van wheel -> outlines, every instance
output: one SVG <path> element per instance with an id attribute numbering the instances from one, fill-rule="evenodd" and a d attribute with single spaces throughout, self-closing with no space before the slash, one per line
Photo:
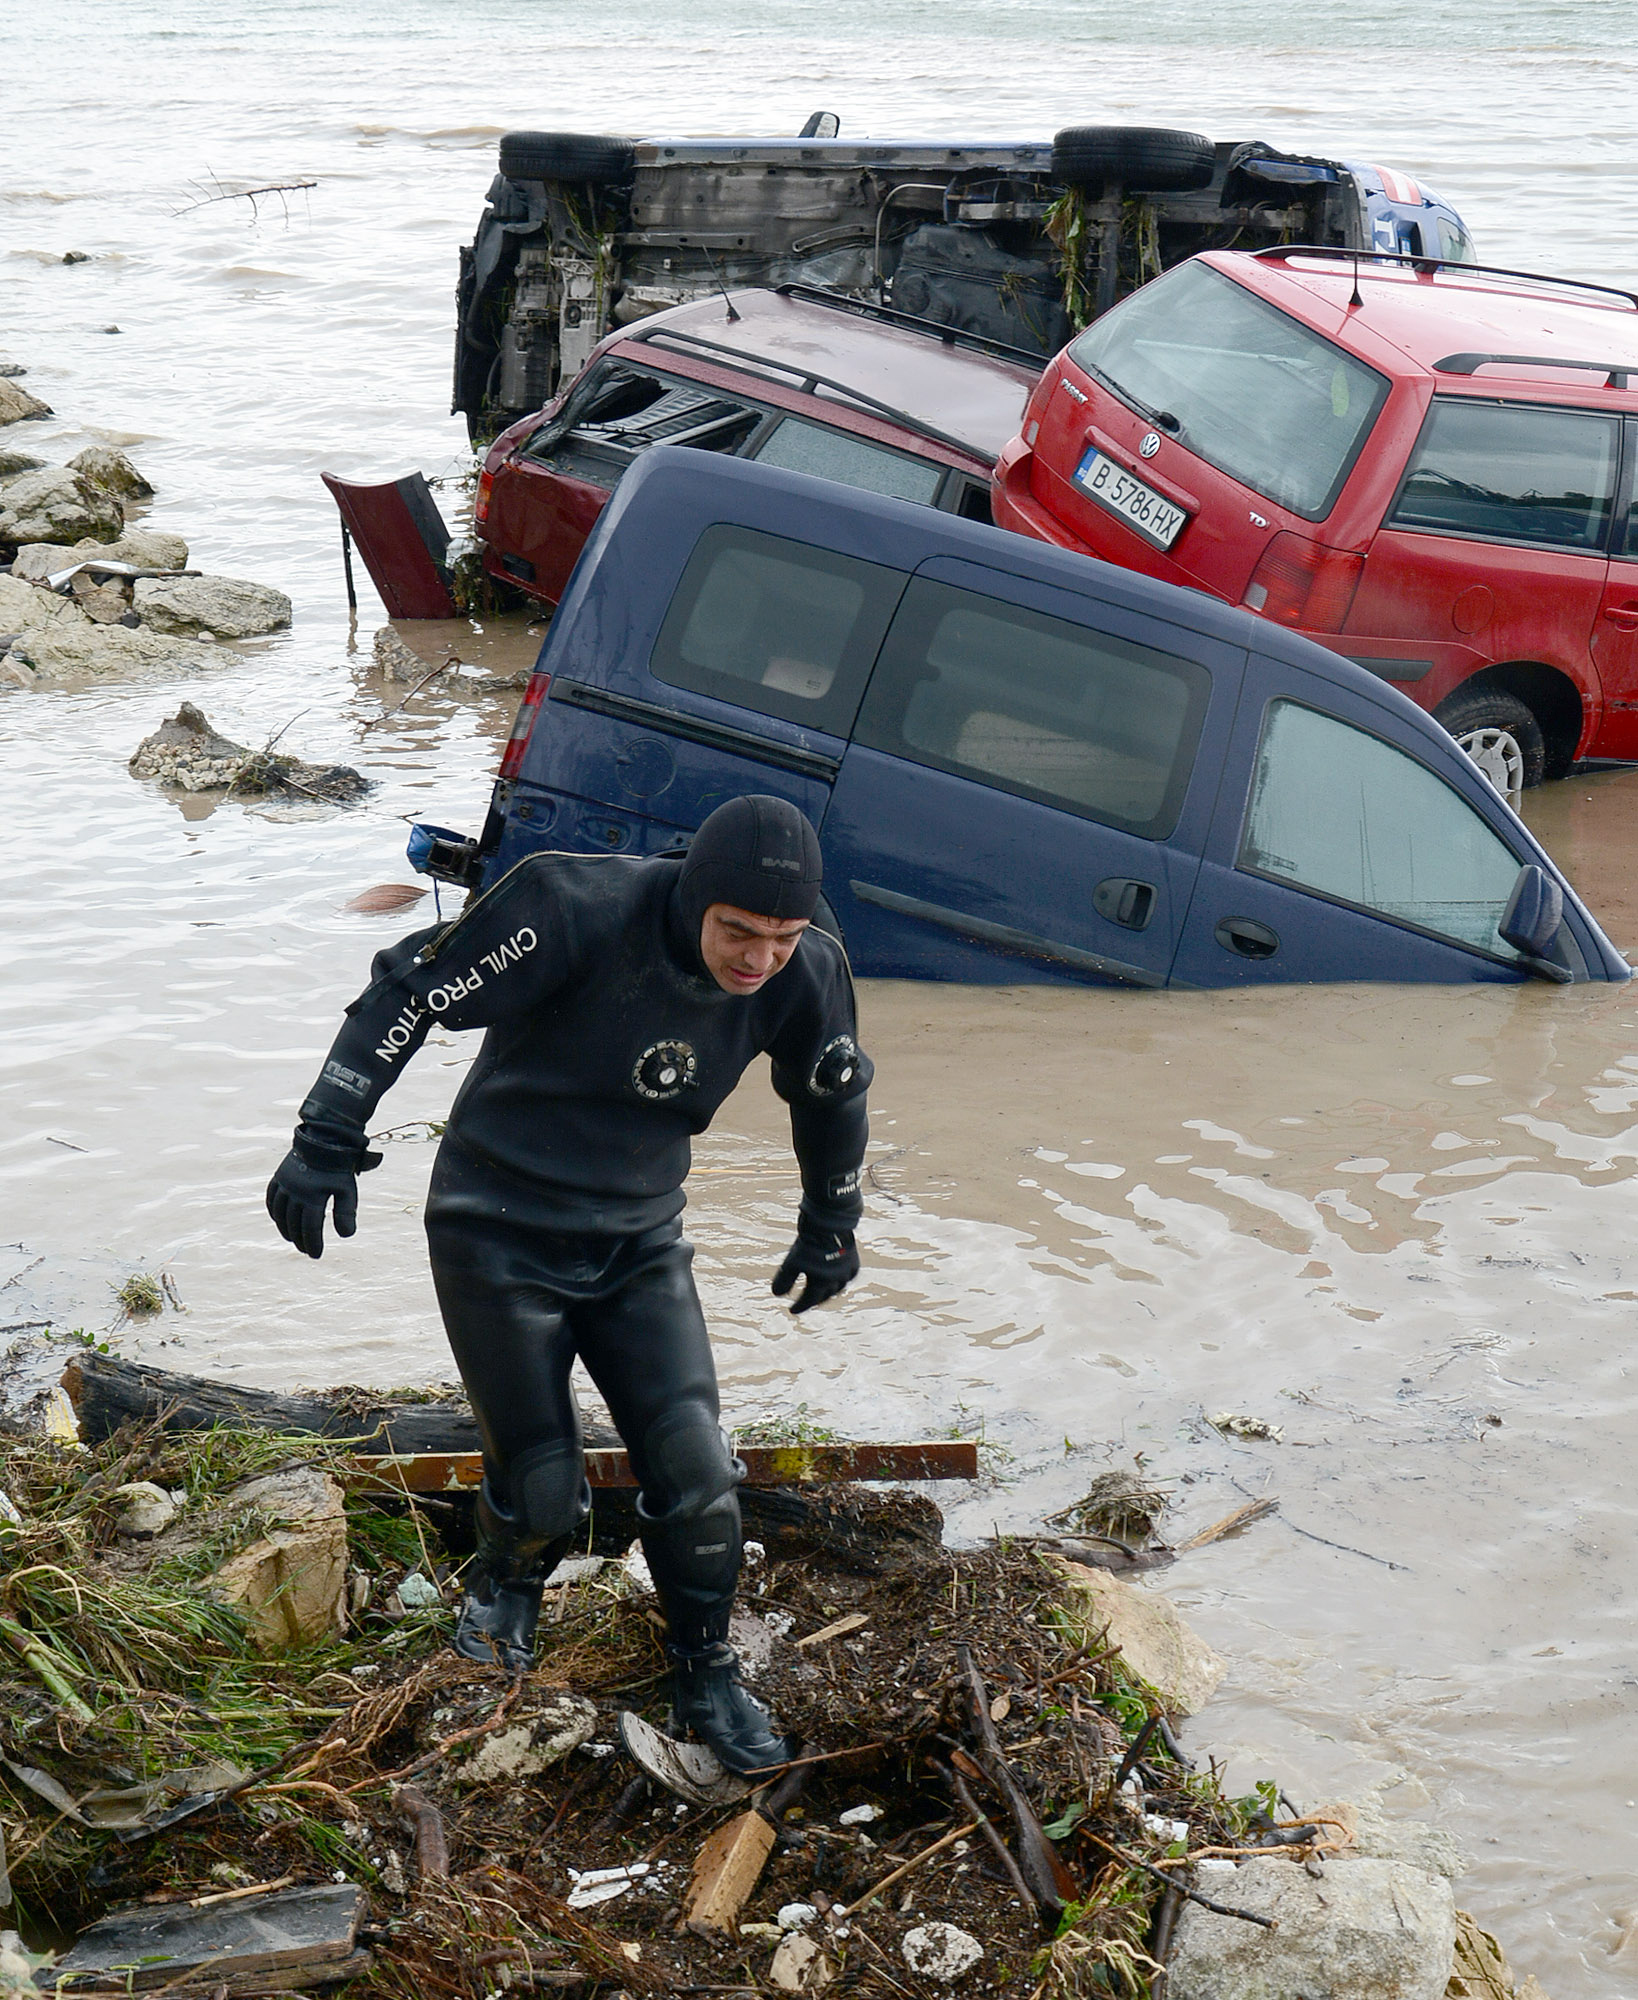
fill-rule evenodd
<path id="1" fill-rule="evenodd" d="M 499 171 L 505 178 L 517 181 L 571 182 L 605 185 L 629 179 L 634 163 L 634 150 L 625 140 L 612 137 L 566 133 L 520 131 L 504 134 L 499 143 Z"/>
<path id="2" fill-rule="evenodd" d="M 1055 182 L 1100 189 L 1106 181 L 1137 192 L 1176 192 L 1203 189 L 1211 184 L 1215 168 L 1215 148 L 1210 140 L 1196 133 L 1156 128 L 1090 126 L 1064 129 L 1055 136 L 1050 171 Z"/>
<path id="3" fill-rule="evenodd" d="M 1547 752 L 1543 732 L 1533 712 L 1516 696 L 1499 690 L 1458 690 L 1435 710 L 1435 716 L 1501 794 L 1508 797 L 1542 782 Z"/>

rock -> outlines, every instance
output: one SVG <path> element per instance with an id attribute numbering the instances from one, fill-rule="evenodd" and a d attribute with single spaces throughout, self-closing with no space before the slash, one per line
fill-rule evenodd
<path id="1" fill-rule="evenodd" d="M 427 1609 L 442 1603 L 442 1593 L 435 1581 L 417 1571 L 407 1574 L 399 1585 L 397 1591 L 401 1603 L 408 1609 Z"/>
<path id="2" fill-rule="evenodd" d="M 140 498 L 151 496 L 154 489 L 125 453 L 111 446 L 93 446 L 87 448 L 68 461 L 69 467 L 98 489 L 120 499 L 129 497 Z"/>
<path id="3" fill-rule="evenodd" d="M 0 541 L 18 544 L 32 543 L 69 544 L 86 538 L 99 545 L 117 539 L 123 527 L 123 513 L 118 502 L 69 469 L 47 467 L 8 480 L 0 494 Z"/>
<path id="4" fill-rule="evenodd" d="M 96 625 L 73 605 L 77 623 L 71 626 L 65 621 L 28 630 L 15 643 L 7 660 L 22 659 L 42 681 L 52 681 L 82 677 L 104 677 L 153 667 L 187 668 L 213 664 L 221 655 L 195 641 L 112 625 Z"/>
<path id="5" fill-rule="evenodd" d="M 103 625 L 117 624 L 127 621 L 134 627 L 138 622 L 125 593 L 116 580 L 110 580 L 107 584 L 82 591 L 76 587 L 75 594 L 76 600 L 84 614 L 95 623 Z"/>
<path id="6" fill-rule="evenodd" d="M 0 377 L 0 425 L 51 416 L 52 412 L 49 405 L 16 386 L 14 381 Z"/>
<path id="7" fill-rule="evenodd" d="M 1345 1832 L 1328 1829 L 1347 1845 L 1350 1858 L 1380 1862 L 1403 1862 L 1455 1880 L 1472 1866 L 1456 1841 L 1439 1826 L 1428 1826 L 1427 1820 L 1390 1820 L 1382 1810 L 1382 1803 L 1373 1793 L 1360 1800 L 1341 1800 L 1329 1806 L 1316 1806 L 1313 1811 L 1341 1822 Z"/>
<path id="8" fill-rule="evenodd" d="M 1167 1985 L 1168 2000 L 1267 2000 L 1306 1992 L 1333 2000 L 1443 2000 L 1454 1962 L 1456 1924 L 1453 1898 L 1447 1880 L 1398 1862 L 1364 1859 L 1329 1862 L 1318 1880 L 1289 1859 L 1257 1859 L 1241 1863 L 1232 1882 L 1213 1886 L 1214 1900 L 1278 1921 L 1277 1932 L 1187 1904 L 1177 1923 Z"/>
<path id="9" fill-rule="evenodd" d="M 783 1992 L 798 1993 L 816 1992 L 829 1984 L 834 1976 L 831 1964 L 819 1946 L 800 1932 L 785 1936 L 776 1949 L 769 1967 L 768 1977 L 772 1985 Z"/>
<path id="10" fill-rule="evenodd" d="M 36 580 L 73 566 L 76 561 L 94 558 L 124 561 L 138 568 L 179 571 L 187 566 L 189 550 L 183 537 L 161 530 L 128 527 L 113 543 L 85 540 L 66 550 L 55 544 L 35 544 L 19 546 L 12 573 L 27 580 Z"/>
<path id="11" fill-rule="evenodd" d="M 61 261 L 65 265 L 76 265 L 91 261 L 90 254 L 74 250 L 64 252 Z"/>
<path id="12" fill-rule="evenodd" d="M 577 1694 L 565 1692 L 551 1696 L 536 1712 L 478 1740 L 471 1754 L 456 1768 L 455 1775 L 463 1782 L 484 1783 L 535 1776 L 569 1755 L 595 1733 L 598 1717 L 594 1704 Z"/>
<path id="13" fill-rule="evenodd" d="M 0 482 L 24 472 L 43 469 L 45 462 L 25 452 L 16 450 L 0 449 Z"/>
<path id="14" fill-rule="evenodd" d="M 12 576 L 0 576 L 0 629 L 24 633 L 39 627 L 60 627 L 64 630 L 83 629 L 89 621 L 78 602 Z"/>
<path id="15" fill-rule="evenodd" d="M 218 638 L 237 639 L 260 635 L 290 625 L 292 613 L 291 600 L 280 591 L 246 581 L 210 576 L 176 579 L 141 579 L 135 585 L 134 604 L 146 628 L 171 634 L 196 634 L 204 629 Z"/>
<path id="16" fill-rule="evenodd" d="M 782 1905 L 777 1912 L 777 1924 L 782 1931 L 800 1930 L 816 1920 L 818 1913 L 816 1906 L 810 1903 L 797 1901 Z"/>
<path id="17" fill-rule="evenodd" d="M 870 1825 L 883 1816 L 882 1808 L 872 1803 L 865 1803 L 846 1809 L 838 1815 L 838 1825 L 850 1827 Z"/>
<path id="18" fill-rule="evenodd" d="M 961 1979 L 983 1959 L 983 1948 L 976 1938 L 960 1928 L 947 1922 L 934 1922 L 915 1927 L 906 1933 L 901 1943 L 901 1952 L 907 1966 L 918 1976 L 948 1983 Z"/>
<path id="19" fill-rule="evenodd" d="M 177 786 L 189 792 L 230 789 L 241 795 L 291 792 L 333 803 L 347 803 L 365 795 L 371 783 L 350 766 L 312 766 L 290 755 L 253 751 L 217 733 L 196 705 L 183 701 L 176 714 L 140 744 L 127 764 L 133 775 Z M 120 635 L 159 644 L 195 646 L 195 642 L 179 640 L 165 641 L 141 632 Z"/>
<path id="20" fill-rule="evenodd" d="M 147 1540 L 163 1533 L 171 1524 L 178 1512 L 177 1504 L 168 1491 L 150 1482 L 133 1482 L 114 1489 L 111 1498 L 124 1502 L 115 1522 L 115 1533 L 121 1537 L 134 1540 Z"/>
<path id="21" fill-rule="evenodd" d="M 1225 1673 L 1227 1663 L 1188 1627 L 1168 1598 L 1066 1559 L 1059 1564 L 1069 1582 L 1067 1610 L 1094 1635 L 1103 1634 L 1118 1648 L 1128 1667 L 1155 1688 L 1169 1712 L 1191 1716 L 1203 1708 Z"/>
<path id="22" fill-rule="evenodd" d="M 338 1482 L 316 1467 L 300 1465 L 243 1482 L 228 1493 L 224 1505 L 234 1510 L 253 1509 L 276 1525 L 218 1569 L 205 1585 L 222 1601 L 237 1607 L 246 1615 L 251 1641 L 260 1651 L 270 1653 L 338 1637 L 345 1625 L 344 1602 L 348 1553 L 342 1489 Z"/>
<path id="23" fill-rule="evenodd" d="M 436 662 L 429 663 L 423 659 L 389 626 L 382 626 L 374 635 L 373 650 L 377 670 L 394 680 L 414 682 L 425 675 Z"/>

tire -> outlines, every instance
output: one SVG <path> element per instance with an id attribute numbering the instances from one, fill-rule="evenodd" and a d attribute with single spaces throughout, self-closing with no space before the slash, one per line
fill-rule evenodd
<path id="1" fill-rule="evenodd" d="M 1516 696 L 1498 689 L 1459 689 L 1434 710 L 1434 718 L 1448 731 L 1503 796 L 1541 784 L 1545 772 L 1546 748 L 1544 733 L 1534 713 Z"/>
<path id="2" fill-rule="evenodd" d="M 626 141 L 613 137 L 567 133 L 519 131 L 503 135 L 499 145 L 499 169 L 503 177 L 516 181 L 570 182 L 583 184 L 606 185 L 628 180 L 634 164 L 634 150 Z"/>
<path id="3" fill-rule="evenodd" d="M 1093 126 L 1064 129 L 1055 136 L 1051 166 L 1053 180 L 1066 184 L 1101 188 L 1106 182 L 1139 192 L 1181 192 L 1209 187 L 1215 171 L 1215 149 L 1211 141 L 1198 134 L 1157 128 Z"/>

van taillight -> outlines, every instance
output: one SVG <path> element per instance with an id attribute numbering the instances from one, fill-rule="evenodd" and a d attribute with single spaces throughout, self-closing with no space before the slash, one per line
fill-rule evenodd
<path id="1" fill-rule="evenodd" d="M 495 475 L 487 469 L 480 473 L 473 513 L 474 526 L 482 526 L 486 522 Z"/>
<path id="2" fill-rule="evenodd" d="M 1347 616 L 1365 561 L 1364 554 L 1328 548 L 1285 530 L 1269 541 L 1241 600 L 1247 608 L 1274 621 L 1311 630 L 1339 632 Z"/>
<path id="3" fill-rule="evenodd" d="M 515 779 L 519 774 L 534 725 L 541 705 L 546 697 L 550 684 L 550 674 L 537 670 L 531 674 L 522 699 L 501 761 L 499 776 L 501 780 Z"/>

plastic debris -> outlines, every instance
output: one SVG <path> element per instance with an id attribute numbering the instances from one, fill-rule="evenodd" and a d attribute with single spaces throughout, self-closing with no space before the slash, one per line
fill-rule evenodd
<path id="1" fill-rule="evenodd" d="M 585 1871 L 568 1870 L 574 1885 L 566 1899 L 567 1907 L 577 1910 L 592 1907 L 618 1898 L 650 1872 L 651 1863 L 636 1861 L 625 1866 Z"/>
<path id="2" fill-rule="evenodd" d="M 1278 1442 L 1283 1441 L 1283 1429 L 1259 1418 L 1232 1411 L 1223 1411 L 1212 1416 L 1207 1420 L 1220 1434 L 1251 1440 Z"/>

